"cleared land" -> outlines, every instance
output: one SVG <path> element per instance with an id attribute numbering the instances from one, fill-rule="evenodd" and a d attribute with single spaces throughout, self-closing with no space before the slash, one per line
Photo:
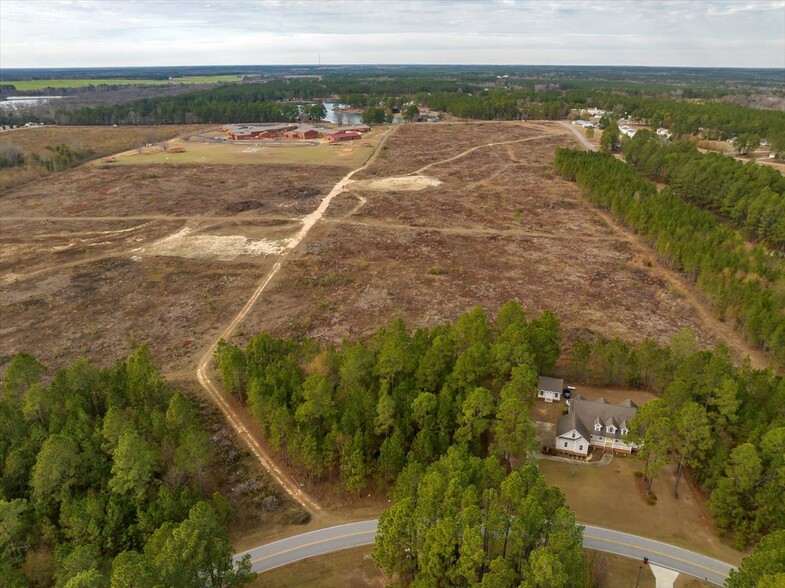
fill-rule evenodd
<path id="1" fill-rule="evenodd" d="M 573 335 L 586 329 L 631 340 L 647 336 L 663 341 L 682 328 L 694 327 L 705 344 L 710 342 L 693 307 L 648 266 L 649 259 L 633 252 L 627 241 L 584 204 L 575 185 L 558 179 L 551 170 L 555 147 L 574 144 L 571 132 L 556 124 L 502 123 L 494 124 L 406 125 L 390 138 L 378 160 L 328 209 L 327 215 L 292 256 L 246 320 L 245 334 L 267 330 L 279 335 L 305 334 L 329 341 L 367 336 L 381 325 L 400 315 L 413 327 L 448 321 L 478 304 L 495 313 L 506 300 L 515 299 L 532 312 L 554 308 L 565 326 L 567 345 Z M 439 180 L 420 190 L 405 190 L 393 183 L 388 191 L 372 189 L 364 181 L 409 175 Z M 467 149 L 489 142 L 507 143 L 476 149 L 462 156 Z"/>
<path id="2" fill-rule="evenodd" d="M 28 350 L 50 367 L 60 367 L 83 355 L 107 365 L 127 355 L 136 344 L 147 342 L 161 365 L 169 371 L 194 366 L 200 350 L 235 315 L 257 282 L 273 264 L 278 250 L 300 227 L 299 219 L 313 210 L 345 170 L 326 166 L 310 169 L 285 166 L 162 166 L 107 169 L 83 166 L 13 190 L 0 199 L 0 338 L 0 356 L 5 361 L 16 351 Z"/>
<path id="3" fill-rule="evenodd" d="M 150 79 L 125 79 L 121 78 L 111 79 L 62 79 L 40 80 L 10 80 L 0 78 L 0 83 L 12 85 L 19 91 L 26 91 L 41 90 L 47 88 L 75 88 L 104 85 L 159 85 L 182 84 L 200 84 L 237 82 L 242 80 L 242 76 L 236 75 L 225 75 L 223 76 L 187 76 L 178 78 L 162 80 Z"/>

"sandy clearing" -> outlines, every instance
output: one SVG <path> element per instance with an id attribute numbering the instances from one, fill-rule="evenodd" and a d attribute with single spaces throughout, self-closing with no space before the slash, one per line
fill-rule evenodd
<path id="1" fill-rule="evenodd" d="M 396 176 L 372 180 L 362 180 L 354 182 L 352 187 L 360 188 L 375 191 L 419 191 L 442 184 L 442 182 L 436 178 L 422 175 L 414 175 L 412 176 Z"/>
<path id="2" fill-rule="evenodd" d="M 150 256 L 165 256 L 198 259 L 204 258 L 228 261 L 233 259 L 240 255 L 272 255 L 280 253 L 290 245 L 287 241 L 254 240 L 240 235 L 226 235 L 192 234 L 194 229 L 185 227 L 180 230 L 145 247 L 134 250 L 134 253 Z"/>

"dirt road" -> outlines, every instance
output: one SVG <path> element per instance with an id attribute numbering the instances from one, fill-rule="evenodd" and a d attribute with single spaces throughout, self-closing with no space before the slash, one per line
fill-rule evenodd
<path id="1" fill-rule="evenodd" d="M 759 350 L 751 347 L 744 338 L 742 334 L 735 330 L 727 323 L 721 321 L 716 318 L 704 300 L 704 295 L 697 290 L 694 285 L 681 275 L 667 268 L 659 263 L 654 252 L 643 239 L 619 223 L 608 212 L 598 209 L 582 199 L 582 204 L 588 208 L 619 234 L 623 236 L 637 256 L 645 257 L 652 266 L 646 268 L 647 272 L 665 281 L 678 290 L 695 310 L 700 318 L 703 327 L 714 336 L 725 343 L 739 360 L 749 356 L 753 368 L 762 369 L 770 365 L 768 358 Z M 596 151 L 595 147 L 582 136 L 577 129 L 566 123 L 559 123 L 571 130 L 585 148 Z"/>
<path id="2" fill-rule="evenodd" d="M 256 432 L 245 419 L 242 408 L 225 395 L 212 380 L 209 367 L 212 361 L 214 352 L 219 340 L 228 339 L 258 300 L 266 288 L 281 268 L 283 259 L 301 243 L 311 229 L 322 217 L 333 199 L 344 191 L 351 181 L 352 176 L 372 165 L 386 140 L 394 132 L 395 126 L 379 143 L 375 151 L 364 165 L 350 172 L 339 181 L 322 201 L 318 208 L 303 219 L 302 227 L 290 241 L 278 260 L 256 289 L 240 311 L 206 350 L 199 361 L 196 374 L 198 381 L 223 414 L 240 439 L 245 443 L 253 454 L 276 481 L 289 495 L 314 517 L 318 517 L 326 521 L 334 519 L 311 497 L 302 488 L 294 478 L 273 460 L 257 438 Z"/>

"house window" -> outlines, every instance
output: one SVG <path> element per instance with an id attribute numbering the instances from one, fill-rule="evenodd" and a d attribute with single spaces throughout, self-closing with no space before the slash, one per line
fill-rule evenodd
<path id="1" fill-rule="evenodd" d="M 595 431 L 601 431 L 602 429 L 602 425 L 598 424 L 597 423 L 594 427 Z"/>
<path id="2" fill-rule="evenodd" d="M 584 447 L 583 445 L 579 445 L 579 451 L 583 451 Z"/>
<path id="3" fill-rule="evenodd" d="M 573 430 L 572 435 L 573 440 L 576 436 L 576 434 Z"/>
<path id="4" fill-rule="evenodd" d="M 564 447 L 566 448 L 568 447 L 568 443 L 566 442 L 564 442 Z"/>

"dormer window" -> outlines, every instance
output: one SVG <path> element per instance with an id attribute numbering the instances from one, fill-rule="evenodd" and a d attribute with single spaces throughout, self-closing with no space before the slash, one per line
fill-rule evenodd
<path id="1" fill-rule="evenodd" d="M 627 435 L 629 432 L 630 431 L 626 428 L 622 428 L 621 430 L 621 434 L 623 435 Z"/>
<path id="2" fill-rule="evenodd" d="M 612 425 L 607 427 L 607 431 L 612 434 L 615 434 L 616 432 L 616 427 Z"/>
<path id="3" fill-rule="evenodd" d="M 601 432 L 602 430 L 602 425 L 598 423 L 594 425 L 594 430 L 598 432 Z"/>

